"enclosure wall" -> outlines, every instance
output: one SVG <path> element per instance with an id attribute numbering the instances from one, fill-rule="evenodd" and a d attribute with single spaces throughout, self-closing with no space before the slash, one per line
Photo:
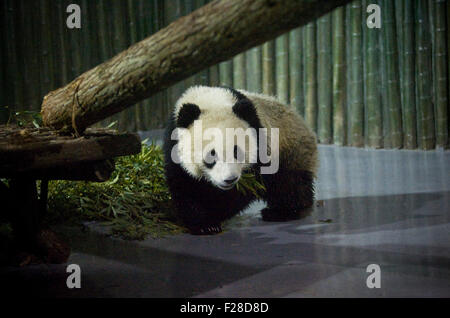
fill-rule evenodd
<path id="1" fill-rule="evenodd" d="M 448 0 L 359 0 L 337 9 L 309 24 L 203 71 L 104 121 L 98 125 L 108 125 L 116 121 L 119 129 L 132 131 L 163 128 L 172 105 L 185 88 L 196 84 L 223 85 L 276 95 L 283 101 L 294 105 L 316 132 L 321 143 L 382 148 L 432 149 L 449 147 L 449 35 L 450 5 Z M 50 91 L 68 83 L 77 76 L 125 49 L 130 45 L 152 34 L 178 18 L 205 4 L 208 0 L 170 0 L 162 1 L 148 0 L 97 1 L 3 0 L 0 12 L 0 31 L 2 40 L 0 54 L 0 122 L 8 122 L 9 112 L 39 111 L 43 96 Z M 81 29 L 70 29 L 66 26 L 67 6 L 72 3 L 80 4 L 81 11 Z M 369 28 L 367 23 L 372 11 L 368 12 L 369 4 L 377 4 L 381 10 L 381 28 Z"/>

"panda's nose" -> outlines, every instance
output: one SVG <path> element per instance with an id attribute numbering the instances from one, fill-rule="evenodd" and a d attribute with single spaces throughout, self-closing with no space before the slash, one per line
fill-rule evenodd
<path id="1" fill-rule="evenodd" d="M 228 184 L 232 184 L 238 180 L 238 177 L 233 177 L 235 176 L 231 177 L 230 177 L 224 180 L 225 183 Z"/>

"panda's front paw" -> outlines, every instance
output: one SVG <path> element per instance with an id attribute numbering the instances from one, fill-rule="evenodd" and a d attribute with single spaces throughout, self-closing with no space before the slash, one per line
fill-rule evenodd
<path id="1" fill-rule="evenodd" d="M 210 226 L 194 228 L 191 228 L 190 230 L 191 234 L 196 235 L 213 235 L 218 234 L 222 232 L 222 229 L 220 225 L 212 225 Z"/>

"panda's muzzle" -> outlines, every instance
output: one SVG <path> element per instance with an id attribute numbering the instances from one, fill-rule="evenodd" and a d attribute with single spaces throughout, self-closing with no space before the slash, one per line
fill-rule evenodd
<path id="1" fill-rule="evenodd" d="M 222 184 L 219 185 L 219 188 L 223 190 L 229 190 L 234 187 L 237 182 L 239 178 L 240 177 L 231 177 L 226 179 L 224 179 Z"/>
<path id="2" fill-rule="evenodd" d="M 233 177 L 229 178 L 224 180 L 224 181 L 227 185 L 231 185 L 237 182 L 238 178 L 239 177 Z"/>

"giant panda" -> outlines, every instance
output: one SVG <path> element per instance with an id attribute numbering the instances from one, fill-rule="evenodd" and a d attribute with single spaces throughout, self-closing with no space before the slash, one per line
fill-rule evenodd
<path id="1" fill-rule="evenodd" d="M 299 218 L 312 206 L 314 198 L 314 182 L 318 161 L 316 137 L 313 132 L 293 109 L 273 97 L 225 87 L 194 86 L 186 90 L 177 101 L 168 123 L 164 141 L 165 175 L 176 213 L 192 234 L 214 234 L 222 232 L 221 223 L 243 210 L 256 198 L 252 195 L 238 190 L 236 185 L 244 172 L 250 171 L 261 177 L 266 190 L 262 196 L 268 206 L 261 211 L 263 221 L 283 221 Z M 226 137 L 227 128 L 248 132 L 244 136 L 246 142 L 243 147 L 237 144 L 238 135 Z M 264 139 L 269 160 L 260 160 L 260 152 Z M 277 163 L 276 172 L 262 173 L 262 169 L 268 168 L 276 158 Z M 203 135 L 209 130 L 221 132 L 223 136 L 213 134 Z M 278 128 L 277 132 L 270 128 Z"/>

